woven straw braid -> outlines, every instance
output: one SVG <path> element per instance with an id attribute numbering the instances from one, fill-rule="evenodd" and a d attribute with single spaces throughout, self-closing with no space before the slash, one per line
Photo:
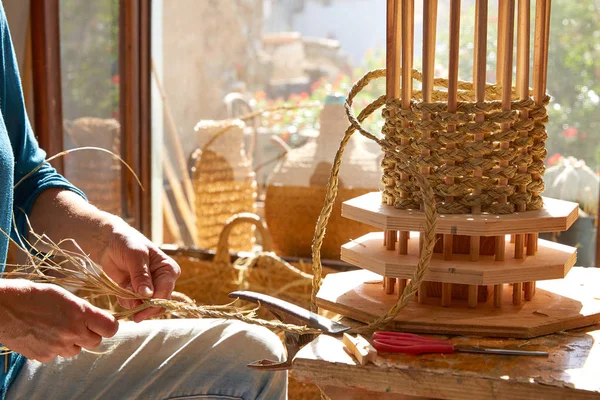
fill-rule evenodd
<path id="1" fill-rule="evenodd" d="M 369 72 L 352 87 L 345 104 L 347 115 L 351 125 L 346 131 L 333 162 L 326 195 L 324 206 L 318 219 L 313 240 L 313 284 L 311 298 L 311 310 L 317 310 L 316 296 L 322 283 L 322 267 L 320 250 L 325 236 L 326 228 L 337 195 L 339 184 L 339 174 L 344 150 L 352 134 L 357 131 L 366 137 L 376 142 L 386 151 L 395 151 L 392 145 L 385 140 L 381 140 L 362 128 L 361 121 L 385 104 L 385 96 L 382 96 L 370 104 L 356 118 L 351 109 L 353 99 L 371 80 L 385 76 L 386 71 L 381 69 Z M 426 201 L 424 203 L 425 222 L 423 247 L 413 277 L 394 306 L 384 315 L 365 326 L 351 330 L 358 333 L 377 329 L 394 319 L 401 309 L 405 307 L 416 292 L 424 277 L 432 257 L 436 239 L 437 212 L 435 206 L 434 194 L 429 181 L 417 171 L 415 164 L 406 158 L 407 167 L 411 172 Z"/>
<path id="2" fill-rule="evenodd" d="M 486 85 L 486 102 L 475 102 L 472 83 L 459 82 L 459 89 L 457 111 L 453 113 L 448 112 L 447 101 L 447 92 L 438 90 L 447 87 L 447 79 L 436 79 L 434 84 L 438 87 L 433 96 L 435 103 L 422 103 L 420 91 L 416 93 L 409 110 L 403 110 L 399 98 L 386 103 L 383 112 L 385 123 L 383 130 L 386 142 L 393 147 L 384 149 L 382 182 L 384 186 L 383 202 L 401 209 L 420 209 L 423 199 L 415 178 L 409 171 L 408 163 L 429 168 L 430 173 L 427 177 L 434 189 L 438 212 L 447 214 L 469 213 L 474 206 L 481 206 L 481 211 L 496 214 L 512 213 L 523 203 L 525 210 L 536 210 L 542 207 L 541 193 L 545 187 L 541 178 L 545 169 L 543 162 L 546 156 L 545 141 L 547 137 L 545 126 L 548 119 L 545 107 L 549 101 L 549 96 L 545 97 L 542 105 L 536 105 L 532 99 L 516 99 L 514 95 L 510 111 L 502 111 L 502 103 L 499 99 L 502 89 L 499 85 Z M 529 111 L 529 119 L 519 120 L 520 111 Z M 506 186 L 498 186 L 498 180 L 504 178 L 509 182 Z M 521 185 L 526 185 L 526 193 L 518 193 L 516 189 Z M 475 121 L 476 114 L 483 114 L 486 118 L 481 122 Z M 475 133 L 483 133 L 483 141 L 475 141 Z M 422 74 L 413 70 L 413 78 L 420 81 Z M 451 133 L 447 129 L 449 124 L 456 126 L 456 131 Z M 510 122 L 511 128 L 505 132 L 501 126 Z M 430 120 L 423 121 L 423 113 L 430 114 Z M 446 177 L 453 177 L 453 184 L 446 184 Z M 500 166 L 500 161 L 508 161 L 509 165 L 505 167 Z M 509 143 L 508 149 L 502 149 L 500 143 Z M 526 167 L 526 172 L 518 173 L 519 167 Z M 476 176 L 475 170 L 481 170 L 481 176 Z M 409 179 L 401 180 L 402 175 L 408 175 Z M 422 150 L 429 150 L 428 155 L 423 155 Z M 454 148 L 449 148 L 448 144 L 455 144 Z M 526 137 L 518 132 L 527 132 Z M 453 201 L 445 201 L 449 196 Z"/>

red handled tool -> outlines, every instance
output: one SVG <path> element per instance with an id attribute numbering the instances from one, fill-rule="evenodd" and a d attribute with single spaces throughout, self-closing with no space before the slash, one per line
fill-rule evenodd
<path id="1" fill-rule="evenodd" d="M 386 352 L 410 354 L 439 353 L 446 353 L 463 352 L 502 355 L 535 356 L 548 356 L 548 352 L 501 349 L 489 349 L 472 346 L 468 346 L 454 345 L 451 341 L 439 339 L 430 338 L 408 333 L 379 331 L 372 334 L 372 345 L 380 352 Z"/>

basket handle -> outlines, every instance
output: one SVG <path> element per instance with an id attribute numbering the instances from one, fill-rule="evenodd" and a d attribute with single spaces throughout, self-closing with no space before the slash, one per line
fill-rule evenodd
<path id="1" fill-rule="evenodd" d="M 228 240 L 232 230 L 236 226 L 240 224 L 247 223 L 253 224 L 259 231 L 263 241 L 263 251 L 272 251 L 272 242 L 271 237 L 264 222 L 258 215 L 251 213 L 240 213 L 234 215 L 228 219 L 223 229 L 220 234 L 218 242 L 215 256 L 213 260 L 214 263 L 220 263 L 229 264 L 230 262 L 229 245 Z"/>

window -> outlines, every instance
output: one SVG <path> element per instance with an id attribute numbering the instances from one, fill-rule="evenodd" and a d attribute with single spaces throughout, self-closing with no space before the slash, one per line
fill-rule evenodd
<path id="1" fill-rule="evenodd" d="M 218 234 L 227 216 L 238 211 L 255 211 L 265 217 L 281 255 L 309 256 L 310 242 L 303 241 L 297 232 L 304 223 L 312 229 L 323 198 L 316 186 L 323 184 L 346 122 L 340 114 L 337 127 L 321 115 L 323 104 L 339 101 L 330 95 L 345 95 L 354 81 L 367 71 L 385 66 L 385 0 L 353 0 L 339 1 L 231 0 L 215 2 L 155 0 L 152 37 L 154 70 L 154 116 L 160 109 L 164 121 L 152 126 L 163 134 L 164 193 L 155 199 L 163 202 L 165 224 L 163 242 L 214 249 Z M 593 0 L 576 5 L 566 0 L 553 1 L 547 90 L 551 96 L 546 185 L 546 195 L 578 202 L 585 213 L 569 232 L 544 237 L 579 246 L 579 265 L 590 266 L 595 264 L 596 230 L 600 154 L 597 111 L 599 94 L 595 38 L 599 35 L 600 8 Z M 361 172 L 341 180 L 347 189 L 378 190 L 378 179 L 370 176 L 367 171 L 376 171 L 380 151 L 371 143 L 357 136 L 353 162 L 361 164 Z M 206 193 L 215 194 L 216 183 L 226 167 L 236 183 L 249 181 L 257 201 L 226 210 L 225 184 L 221 181 L 222 193 L 210 202 Z M 436 76 L 443 77 L 447 70 L 449 2 L 440 0 L 438 10 Z M 465 17 L 461 24 L 460 79 L 472 80 L 473 20 Z M 295 219 L 294 215 L 304 215 L 304 220 L 277 230 L 269 205 L 269 195 L 279 196 L 278 203 L 290 205 L 279 219 Z M 489 71 L 495 71 L 495 21 L 499 2 L 491 0 L 488 54 Z M 223 126 L 225 119 L 240 116 L 254 110 L 278 108 L 285 105 L 293 109 L 264 114 L 235 127 Z M 415 68 L 421 69 L 422 2 L 415 3 Z M 367 88 L 355 107 L 360 109 L 385 92 L 385 82 Z M 367 121 L 366 126 L 373 132 L 379 132 L 383 122 L 378 114 Z M 473 15 L 475 0 L 462 1 L 462 13 Z M 304 251 L 277 242 L 284 236 L 304 247 Z M 295 187 L 294 194 L 276 192 L 285 187 Z M 300 187 L 310 187 L 311 193 L 303 197 Z M 332 129 L 333 135 L 325 139 L 322 130 Z M 311 107 L 312 102 L 320 102 L 321 107 Z M 336 109 L 336 104 L 327 106 L 325 110 Z M 215 165 L 202 164 L 210 158 Z M 492 72 L 487 81 L 496 81 Z"/>

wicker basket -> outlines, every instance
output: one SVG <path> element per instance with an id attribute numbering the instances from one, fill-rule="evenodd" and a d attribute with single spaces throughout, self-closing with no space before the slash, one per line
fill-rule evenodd
<path id="1" fill-rule="evenodd" d="M 290 151 L 285 160 L 272 176 L 267 187 L 265 202 L 265 217 L 273 239 L 275 251 L 279 254 L 289 256 L 310 257 L 315 224 L 322 209 L 333 158 L 348 124 L 343 105 L 338 103 L 326 103 L 320 117 L 321 131 L 317 138 L 300 148 Z M 323 257 L 330 259 L 339 259 L 341 245 L 351 240 L 374 230 L 374 228 L 341 217 L 341 202 L 378 189 L 380 178 L 379 154 L 371 153 L 367 148 L 362 137 L 354 135 L 350 140 L 345 151 L 340 176 L 340 189 L 333 213 L 327 228 L 327 235 L 322 250 Z"/>
<path id="2" fill-rule="evenodd" d="M 64 169 L 66 178 L 85 193 L 91 203 L 103 210 L 117 215 L 121 215 L 121 165 L 119 161 L 103 152 L 89 150 L 67 154 L 64 158 Z M 79 147 L 90 146 L 102 148 L 109 150 L 116 154 L 120 154 L 120 125 L 117 120 L 85 117 L 72 121 L 65 121 L 64 125 L 66 144 L 66 148 L 70 149 Z"/>
<path id="3" fill-rule="evenodd" d="M 252 170 L 250 161 L 247 157 L 243 147 L 244 123 L 238 120 L 233 121 L 202 121 L 197 124 L 195 130 L 199 135 L 201 146 L 192 154 L 191 158 L 193 183 L 195 195 L 195 207 L 197 231 L 197 245 L 202 248 L 215 249 L 218 241 L 219 235 L 226 221 L 233 215 L 244 212 L 255 212 L 256 188 L 255 174 Z M 246 251 L 251 250 L 254 240 L 253 226 L 246 224 L 237 227 L 231 232 L 230 243 L 231 249 L 235 251 Z"/>
<path id="4" fill-rule="evenodd" d="M 241 289 L 251 290 L 276 296 L 302 306 L 308 306 L 311 287 L 311 277 L 307 272 L 311 269 L 311 265 L 302 263 L 296 267 L 282 261 L 270 255 L 266 255 L 253 259 L 254 262 L 245 264 L 243 255 L 234 265 L 231 261 L 229 241 L 237 228 L 244 225 L 250 225 L 256 227 L 262 238 L 263 251 L 268 252 L 272 250 L 271 238 L 263 221 L 256 215 L 249 213 L 243 213 L 234 216 L 228 220 L 220 234 L 216 254 L 212 260 L 204 260 L 197 257 L 181 255 L 172 255 L 180 266 L 182 271 L 181 277 L 177 280 L 176 290 L 189 296 L 195 301 L 202 304 L 224 304 L 232 301 L 227 297 L 230 292 Z"/>

